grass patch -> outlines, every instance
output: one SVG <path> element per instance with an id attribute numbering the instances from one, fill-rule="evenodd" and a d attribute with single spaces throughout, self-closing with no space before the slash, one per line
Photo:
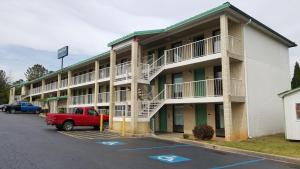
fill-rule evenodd
<path id="1" fill-rule="evenodd" d="M 260 152 L 271 154 L 286 156 L 300 158 L 300 142 L 298 141 L 289 141 L 285 140 L 285 138 L 284 134 L 275 134 L 277 135 L 273 135 L 256 138 L 250 139 L 243 141 L 233 141 L 229 142 L 217 141 L 209 141 L 209 143 L 236 148 Z"/>

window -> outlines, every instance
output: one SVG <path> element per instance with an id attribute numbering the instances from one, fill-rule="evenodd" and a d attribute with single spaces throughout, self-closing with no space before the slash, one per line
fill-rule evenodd
<path id="1" fill-rule="evenodd" d="M 300 120 L 300 103 L 296 103 L 296 119 L 299 120 Z"/>
<path id="2" fill-rule="evenodd" d="M 93 116 L 97 115 L 97 112 L 93 109 L 89 109 L 88 111 L 88 115 L 92 115 Z"/>
<path id="3" fill-rule="evenodd" d="M 78 108 L 75 110 L 75 114 L 83 114 L 83 109 L 82 108 Z"/>

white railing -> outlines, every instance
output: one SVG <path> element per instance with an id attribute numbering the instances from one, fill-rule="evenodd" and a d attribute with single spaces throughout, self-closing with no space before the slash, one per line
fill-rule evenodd
<path id="1" fill-rule="evenodd" d="M 40 86 L 41 87 L 37 87 L 30 90 L 30 94 L 35 94 L 43 92 L 42 91 L 42 87 Z"/>
<path id="2" fill-rule="evenodd" d="M 156 110 L 161 106 L 162 106 L 163 103 L 165 99 L 165 90 L 162 90 L 159 94 L 150 101 L 141 101 L 139 105 L 140 105 L 139 112 L 139 117 L 150 117 L 153 113 L 157 112 L 154 110 Z"/>
<path id="3" fill-rule="evenodd" d="M 125 62 L 127 63 L 123 63 L 116 65 L 115 70 L 116 68 L 115 74 L 116 72 L 116 81 L 130 79 L 131 77 L 131 62 Z"/>
<path id="4" fill-rule="evenodd" d="M 166 50 L 165 49 L 165 54 L 166 58 L 165 59 L 166 64 L 170 64 L 179 62 L 192 59 L 193 58 L 201 57 L 204 56 L 217 53 L 220 53 L 220 48 L 221 50 L 220 43 L 220 36 L 218 35 L 219 36 L 215 36 L 205 39 L 201 40 L 187 44 L 174 48 Z"/>
<path id="5" fill-rule="evenodd" d="M 139 68 L 140 75 L 140 79 L 147 80 L 148 80 L 149 76 L 149 64 L 140 63 L 139 66 L 140 70 Z"/>
<path id="6" fill-rule="evenodd" d="M 116 102 L 127 102 L 131 100 L 131 94 L 129 90 L 119 90 L 115 91 L 115 98 Z"/>
<path id="7" fill-rule="evenodd" d="M 214 79 L 208 79 L 204 80 L 187 82 L 183 83 L 171 84 L 166 84 L 166 99 L 175 99 L 192 98 L 205 97 L 222 96 L 222 80 L 221 78 L 218 78 Z"/>
<path id="8" fill-rule="evenodd" d="M 85 83 L 89 82 L 94 81 L 95 77 L 95 72 L 91 72 L 87 73 L 80 75 L 72 77 L 72 85 L 76 85 L 78 84 Z"/>
<path id="9" fill-rule="evenodd" d="M 86 95 L 72 96 L 70 100 L 70 104 L 73 105 L 78 105 L 89 104 L 93 104 L 94 96 L 93 94 L 88 94 Z"/>
<path id="10" fill-rule="evenodd" d="M 98 113 L 108 115 L 109 113 L 109 109 L 97 109 L 97 111 Z"/>
<path id="11" fill-rule="evenodd" d="M 57 88 L 57 82 L 53 82 L 53 83 L 46 84 L 45 87 L 45 91 L 47 91 L 56 90 Z"/>
<path id="12" fill-rule="evenodd" d="M 102 93 L 98 93 L 98 103 L 109 103 L 109 98 L 110 92 L 104 92 Z"/>
<path id="13" fill-rule="evenodd" d="M 42 107 L 43 106 L 42 102 L 38 101 L 35 101 L 31 102 L 31 104 L 37 106 Z"/>
<path id="14" fill-rule="evenodd" d="M 131 111 L 130 106 L 126 105 L 119 105 L 115 106 L 115 112 L 114 116 L 117 117 L 123 117 L 121 116 L 130 117 L 131 115 Z M 126 108 L 127 106 L 127 110 Z"/>
<path id="15" fill-rule="evenodd" d="M 234 96 L 245 96 L 244 93 L 243 83 L 242 80 L 238 79 L 236 79 L 232 78 L 231 81 L 231 95 Z"/>
<path id="16" fill-rule="evenodd" d="M 243 45 L 241 40 L 233 36 L 230 36 L 229 34 L 228 39 L 228 51 L 234 54 L 239 55 L 241 56 L 243 53 L 242 54 L 243 50 Z"/>
<path id="17" fill-rule="evenodd" d="M 165 65 L 165 57 L 164 55 L 162 56 L 151 64 L 150 66 L 149 64 L 149 76 L 151 76 L 157 72 L 159 70 Z"/>
<path id="18" fill-rule="evenodd" d="M 107 68 L 103 68 L 99 70 L 99 79 L 109 78 L 110 68 L 111 67 L 105 67 Z"/>
<path id="19" fill-rule="evenodd" d="M 68 78 L 61 80 L 60 87 L 61 88 L 67 87 L 68 85 Z"/>

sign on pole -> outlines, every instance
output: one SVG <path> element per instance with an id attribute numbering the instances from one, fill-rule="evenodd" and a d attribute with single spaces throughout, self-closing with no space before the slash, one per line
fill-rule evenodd
<path id="1" fill-rule="evenodd" d="M 63 58 L 67 56 L 68 54 L 68 46 L 66 46 L 58 50 L 57 56 L 59 60 L 60 58 L 61 60 L 61 70 L 63 73 Z"/>
<path id="2" fill-rule="evenodd" d="M 68 46 L 66 46 L 58 50 L 58 59 L 60 59 L 68 55 Z"/>

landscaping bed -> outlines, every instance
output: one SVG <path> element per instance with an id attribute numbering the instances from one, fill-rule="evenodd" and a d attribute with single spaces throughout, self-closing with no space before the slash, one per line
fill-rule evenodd
<path id="1" fill-rule="evenodd" d="M 263 136 L 265 137 L 254 138 L 242 141 L 233 141 L 229 142 L 221 141 L 208 141 L 208 143 L 219 145 L 223 146 L 236 148 L 253 151 L 265 153 L 278 155 L 285 156 L 300 158 L 300 141 L 291 141 L 285 140 L 285 138 L 284 134 L 275 134 L 277 135 Z"/>

